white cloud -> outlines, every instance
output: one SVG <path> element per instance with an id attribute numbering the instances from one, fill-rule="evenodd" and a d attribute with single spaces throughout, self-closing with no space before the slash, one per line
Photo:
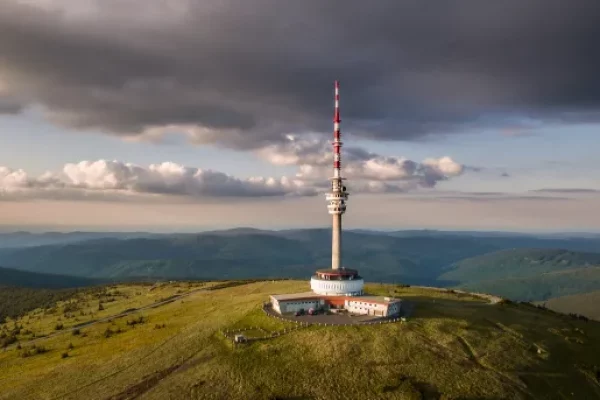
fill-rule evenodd
<path id="1" fill-rule="evenodd" d="M 403 157 L 387 157 L 356 147 L 343 148 L 342 157 L 343 175 L 349 179 L 350 185 L 354 190 L 379 193 L 404 191 L 420 187 L 434 187 L 438 182 L 461 175 L 466 167 L 449 157 L 429 158 L 419 163 Z M 331 147 L 329 143 L 312 136 L 301 138 L 289 135 L 286 142 L 267 146 L 257 151 L 258 156 L 275 165 L 295 165 L 299 168 L 297 177 L 301 179 L 314 182 L 326 179 L 332 174 L 331 169 L 333 160 Z"/>
<path id="2" fill-rule="evenodd" d="M 299 196 L 316 195 L 316 190 L 298 179 L 257 177 L 246 179 L 240 179 L 214 170 L 187 167 L 171 162 L 166 162 L 145 167 L 118 161 L 97 160 L 66 164 L 60 173 L 48 172 L 36 178 L 28 176 L 24 170 L 14 170 L 0 166 L 0 197 L 9 198 L 75 198 L 100 196 L 104 197 L 119 196 L 142 196 L 171 195 L 193 197 L 253 197 L 276 196 Z"/>
<path id="3" fill-rule="evenodd" d="M 177 196 L 185 198 L 218 197 L 241 197 L 313 196 L 328 191 L 332 165 L 330 144 L 311 136 L 300 138 L 288 136 L 287 141 L 276 145 L 271 144 L 256 151 L 258 156 L 275 165 L 298 166 L 295 176 L 238 178 L 218 171 L 185 166 L 171 162 L 142 166 L 119 161 L 97 160 L 65 164 L 61 171 L 49 172 L 37 177 L 30 176 L 23 170 L 0 167 L 0 198 L 9 199 L 20 198 L 85 199 L 123 199 L 134 200 L 140 198 L 160 199 L 169 196 Z M 369 152 L 361 148 L 343 148 L 343 175 L 349 179 L 348 186 L 350 193 L 400 193 L 424 187 L 431 188 L 439 182 L 462 174 L 465 167 L 448 157 L 426 159 L 420 163 L 401 157 L 388 157 Z"/>
<path id="4" fill-rule="evenodd" d="M 17 170 L 13 170 L 6 167 L 0 167 L 0 188 L 1 192 L 11 193 L 28 187 L 30 183 L 27 174 L 21 169 Z"/>

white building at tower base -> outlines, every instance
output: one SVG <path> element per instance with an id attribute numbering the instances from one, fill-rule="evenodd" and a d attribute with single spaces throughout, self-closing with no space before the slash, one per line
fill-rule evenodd
<path id="1" fill-rule="evenodd" d="M 310 292 L 303 293 L 274 295 L 269 296 L 272 308 L 276 313 L 283 314 L 294 313 L 301 310 L 308 310 L 312 308 L 316 310 L 338 311 L 343 310 L 351 314 L 376 316 L 385 317 L 392 317 L 400 314 L 403 302 L 399 299 L 381 296 L 373 296 L 369 295 L 361 296 L 326 296 Z"/>
<path id="2" fill-rule="evenodd" d="M 270 295 L 271 304 L 274 311 L 280 314 L 293 313 L 299 311 L 312 309 L 316 310 L 337 311 L 344 310 L 352 314 L 377 316 L 386 317 L 395 316 L 400 313 L 402 304 L 400 299 L 381 296 L 365 295 L 363 290 L 364 282 L 356 270 L 343 268 L 337 269 L 325 269 L 317 270 L 315 275 L 311 279 L 311 286 L 312 292 L 276 295 Z"/>

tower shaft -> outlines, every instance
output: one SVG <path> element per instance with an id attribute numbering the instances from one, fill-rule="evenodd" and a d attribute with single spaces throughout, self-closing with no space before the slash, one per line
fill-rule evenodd
<path id="1" fill-rule="evenodd" d="M 339 89 L 339 82 L 335 80 L 335 101 L 334 105 L 335 109 L 334 114 L 334 139 L 332 143 L 333 147 L 333 169 L 334 175 L 331 179 L 332 183 L 331 192 L 327 193 L 328 207 L 328 212 L 333 216 L 332 231 L 332 269 L 338 269 L 342 267 L 342 259 L 341 255 L 342 249 L 341 231 L 342 227 L 342 216 L 345 212 L 348 195 L 345 188 L 341 174 L 341 147 L 342 147 L 340 126 Z"/>
<path id="2" fill-rule="evenodd" d="M 339 269 L 342 265 L 341 261 L 342 261 L 341 253 L 342 243 L 342 238 L 341 234 L 342 226 L 342 214 L 333 214 L 332 235 L 332 269 Z"/>

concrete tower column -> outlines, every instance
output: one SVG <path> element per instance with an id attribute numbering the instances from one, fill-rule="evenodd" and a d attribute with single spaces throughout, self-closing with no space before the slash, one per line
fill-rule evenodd
<path id="1" fill-rule="evenodd" d="M 341 253 L 342 245 L 341 241 L 342 237 L 341 235 L 342 223 L 342 214 L 333 214 L 332 235 L 332 269 L 339 269 L 342 265 L 342 257 Z"/>

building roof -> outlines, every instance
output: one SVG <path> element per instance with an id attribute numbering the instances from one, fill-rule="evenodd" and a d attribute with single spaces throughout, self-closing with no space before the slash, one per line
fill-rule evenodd
<path id="1" fill-rule="evenodd" d="M 371 303 L 388 304 L 392 304 L 397 302 L 401 302 L 401 300 L 402 299 L 384 296 L 364 295 L 366 296 L 350 296 L 349 295 L 348 300 L 365 302 Z"/>
<path id="2" fill-rule="evenodd" d="M 384 305 L 400 302 L 402 299 L 383 296 L 373 296 L 369 295 L 357 296 L 322 295 L 311 292 L 304 292 L 302 293 L 271 295 L 272 298 L 278 301 L 310 300 L 324 299 L 325 300 L 329 299 L 334 300 L 349 300 L 369 303 L 386 304 Z"/>
<path id="3" fill-rule="evenodd" d="M 289 294 L 271 295 L 272 298 L 279 301 L 288 301 L 302 299 L 312 299 L 324 297 L 324 296 L 315 293 L 311 291 L 312 292 L 306 292 Z"/>

